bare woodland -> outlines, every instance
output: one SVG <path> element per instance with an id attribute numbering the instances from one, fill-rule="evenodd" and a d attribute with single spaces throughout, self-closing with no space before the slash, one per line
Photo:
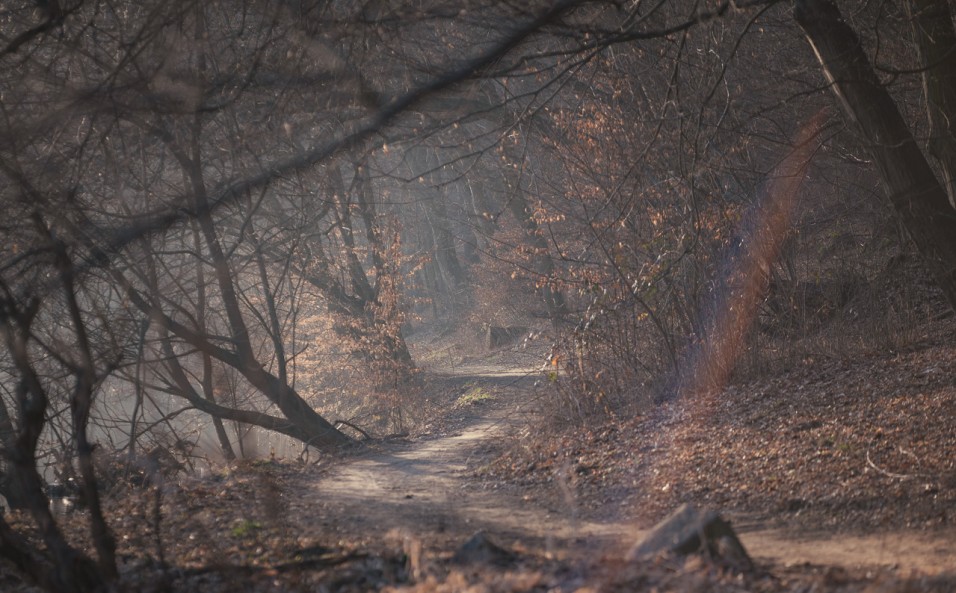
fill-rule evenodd
<path id="1" fill-rule="evenodd" d="M 929 322 L 951 343 L 956 292 L 956 4 L 950 0 L 867 2 L 855 0 L 557 0 L 553 2 L 261 0 L 207 1 L 0 1 L 0 322 L 0 489 L 7 512 L 0 520 L 0 570 L 48 591 L 139 590 L 115 526 L 121 518 L 113 502 L 135 494 L 155 505 L 156 524 L 169 486 L 184 477 L 203 477 L 245 460 L 300 463 L 346 458 L 369 444 L 413 436 L 436 415 L 433 343 L 452 335 L 471 350 L 530 348 L 537 357 L 533 393 L 546 401 L 536 419 L 560 434 L 581 434 L 615 419 L 641 417 L 665 406 L 731 397 L 739 381 L 778 374 L 821 352 L 822 336 L 843 335 L 848 358 Z M 87 534 L 78 541 L 53 503 L 68 497 Z M 943 426 L 940 457 L 953 456 L 953 432 Z"/>

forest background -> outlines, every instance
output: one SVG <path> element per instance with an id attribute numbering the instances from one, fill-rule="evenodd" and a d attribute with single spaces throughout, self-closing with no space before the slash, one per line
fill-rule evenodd
<path id="1" fill-rule="evenodd" d="M 331 1 L 143 2 L 53 1 L 0 4 L 0 197 L 6 214 L 0 224 L 0 361 L 0 493 L 33 524 L 27 531 L 0 518 L 0 556 L 50 591 L 90 591 L 117 582 L 120 573 L 105 491 L 207 472 L 236 459 L 332 456 L 360 440 L 412 433 L 436 412 L 425 403 L 430 376 L 409 342 L 443 332 L 489 348 L 515 341 L 536 350 L 551 423 L 570 432 L 610 417 L 642 415 L 664 402 L 708 397 L 740 379 L 774 373 L 821 352 L 849 357 L 912 344 L 925 325 L 946 323 L 956 303 L 956 6 L 950 0 L 911 0 L 900 3 L 814 0 L 555 2 Z M 58 487 L 83 500 L 90 544 L 69 541 L 49 503 Z"/>

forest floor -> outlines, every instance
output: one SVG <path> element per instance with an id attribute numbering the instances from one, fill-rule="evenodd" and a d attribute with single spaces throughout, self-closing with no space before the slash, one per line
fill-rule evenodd
<path id="1" fill-rule="evenodd" d="M 107 500 L 126 591 L 555 591 L 584 593 L 598 591 L 746 591 L 910 593 L 956 591 L 956 355 L 951 329 L 939 328 L 905 350 L 860 356 L 804 358 L 783 373 L 737 382 L 717 396 L 690 404 L 670 403 L 650 412 L 604 417 L 572 430 L 549 421 L 549 386 L 539 370 L 540 356 L 506 348 L 486 356 L 432 356 L 426 378 L 436 408 L 445 410 L 411 437 L 370 442 L 341 458 L 311 465 L 272 459 L 238 464 L 203 479 L 183 479 L 151 489 L 130 491 Z M 652 525 L 684 501 L 712 508 L 731 520 L 757 567 L 744 571 L 701 557 L 623 562 L 624 554 Z M 67 532 L 80 546 L 88 539 L 82 512 L 64 518 Z M 31 590 L 12 573 L 0 569 L 0 590 Z M 463 545 L 479 530 L 488 536 L 469 545 Z"/>

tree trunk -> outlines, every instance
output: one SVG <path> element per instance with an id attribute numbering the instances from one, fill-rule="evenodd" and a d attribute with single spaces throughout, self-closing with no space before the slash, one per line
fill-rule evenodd
<path id="1" fill-rule="evenodd" d="M 388 293 L 388 287 L 393 287 L 392 278 L 398 274 L 389 260 L 389 242 L 375 208 L 375 198 L 368 166 L 359 164 L 354 170 L 353 191 L 347 187 L 337 166 L 329 168 L 334 190 L 330 212 L 335 219 L 347 260 L 347 282 L 337 281 L 326 271 L 321 274 L 305 274 L 305 280 L 323 292 L 329 302 L 330 311 L 350 319 L 349 323 L 337 324 L 335 329 L 339 334 L 351 339 L 359 346 L 358 353 L 370 362 L 383 357 L 394 365 L 398 375 L 408 377 L 413 374 L 414 364 L 399 325 L 398 317 L 387 312 L 385 303 L 398 295 Z M 357 228 L 364 228 L 364 244 L 357 232 Z M 360 215 L 361 225 L 352 216 L 353 210 Z M 367 265 L 372 273 L 366 271 Z M 369 262 L 363 264 L 363 258 Z"/>
<path id="2" fill-rule="evenodd" d="M 545 303 L 549 318 L 554 323 L 561 318 L 567 315 L 567 306 L 563 292 L 552 287 L 551 280 L 554 275 L 554 263 L 550 253 L 548 243 L 541 234 L 539 227 L 532 214 L 531 208 L 524 196 L 520 187 L 516 184 L 509 189 L 511 195 L 506 198 L 512 214 L 525 231 L 527 237 L 535 251 L 532 266 L 533 271 L 541 277 L 541 283 L 540 294 Z"/>
<path id="3" fill-rule="evenodd" d="M 914 34 L 919 50 L 925 99 L 930 130 L 928 152 L 937 162 L 951 206 L 956 207 L 956 32 L 948 0 L 911 0 L 906 6 L 913 20 Z"/>
<path id="4" fill-rule="evenodd" d="M 430 228 L 435 247 L 435 259 L 446 280 L 446 284 L 455 296 L 464 283 L 465 275 L 457 254 L 454 235 L 449 228 L 449 222 L 443 196 L 434 191 L 432 195 L 422 201 L 424 209 L 426 222 Z"/>
<path id="5" fill-rule="evenodd" d="M 206 282 L 203 261 L 196 266 L 197 283 L 196 306 L 196 324 L 201 331 L 207 331 L 206 316 Z M 201 388 L 206 399 L 215 404 L 212 359 L 208 354 L 202 354 L 202 365 Z M 236 456 L 228 437 L 221 417 L 214 415 L 210 415 L 224 458 L 228 461 L 236 460 Z M 197 254 L 203 254 L 201 234 L 195 221 L 192 219 L 191 223 L 195 249 Z M 173 360 L 178 366 L 178 358 Z"/>
<path id="6" fill-rule="evenodd" d="M 410 190 L 412 194 L 417 194 L 424 213 L 424 221 L 430 232 L 435 248 L 435 259 L 444 278 L 445 284 L 455 296 L 465 283 L 465 273 L 458 257 L 456 246 L 456 238 L 450 227 L 450 222 L 445 204 L 446 196 L 441 185 L 432 188 L 428 185 L 437 183 L 433 178 L 442 168 L 442 164 L 437 154 L 424 145 L 410 149 L 407 153 L 406 159 L 409 165 L 412 179 L 421 181 L 421 191 Z"/>
<path id="7" fill-rule="evenodd" d="M 142 312 L 148 315 L 161 331 L 171 333 L 203 354 L 211 357 L 237 370 L 251 385 L 257 389 L 279 408 L 285 418 L 280 420 L 252 411 L 235 410 L 221 406 L 202 397 L 188 398 L 196 408 L 224 419 L 254 424 L 291 436 L 320 449 L 333 449 L 349 443 L 351 439 L 318 414 L 295 390 L 265 370 L 252 355 L 253 347 L 249 342 L 247 332 L 232 330 L 232 339 L 236 350 L 223 348 L 212 342 L 207 334 L 184 325 L 165 313 L 159 305 L 159 288 L 153 279 L 146 281 L 153 293 L 149 299 L 131 285 L 119 270 L 112 270 L 112 276 L 123 288 L 131 303 Z M 172 357 L 166 367 L 171 373 L 175 371 L 175 353 L 167 351 L 167 357 Z M 218 258 L 220 266 L 226 262 L 220 249 Z M 232 308 L 239 308 L 233 292 Z M 187 390 L 180 390 L 180 395 L 186 396 Z M 183 381 L 176 380 L 182 387 Z M 240 327 L 245 330 L 244 322 Z"/>
<path id="8" fill-rule="evenodd" d="M 11 465 L 7 456 L 2 456 L 0 460 L 2 464 L 0 468 L 0 492 L 6 499 L 9 509 L 29 509 L 30 502 L 29 493 L 19 479 L 18 474 L 12 471 Z M 0 398 L 0 444 L 4 451 L 13 451 L 16 444 L 16 430 L 5 402 Z"/>
<path id="9" fill-rule="evenodd" d="M 796 20 L 804 31 L 846 115 L 856 124 L 881 175 L 891 202 L 900 220 L 910 235 L 953 309 L 956 309 L 956 211 L 950 206 L 947 195 L 918 146 L 893 100 L 877 78 L 856 34 L 843 19 L 837 7 L 828 0 L 797 0 L 795 7 Z"/>
<path id="10" fill-rule="evenodd" d="M 235 350 L 232 365 L 256 388 L 278 407 L 285 417 L 298 427 L 313 436 L 306 442 L 318 448 L 333 448 L 350 443 L 351 439 L 318 414 L 298 393 L 285 382 L 265 370 L 256 357 L 256 352 L 239 303 L 234 276 L 217 234 L 200 168 L 201 150 L 198 142 L 200 125 L 196 123 L 192 138 L 192 156 L 179 156 L 193 192 L 193 206 L 196 211 L 195 218 L 203 238 L 210 261 Z M 216 356 L 215 351 L 207 349 L 202 351 Z M 168 328 L 175 333 L 174 325 L 169 324 Z M 217 356 L 223 363 L 228 360 Z"/>
<path id="11" fill-rule="evenodd" d="M 13 477 L 26 495 L 29 510 L 37 527 L 37 535 L 42 541 L 53 564 L 52 569 L 43 570 L 43 565 L 30 557 L 33 544 L 25 544 L 0 516 L 0 553 L 17 563 L 20 568 L 45 585 L 48 589 L 68 593 L 82 593 L 105 589 L 108 581 L 92 560 L 69 544 L 54 518 L 43 489 L 43 480 L 37 469 L 37 445 L 45 425 L 48 406 L 47 393 L 29 357 L 32 324 L 40 302 L 35 300 L 23 311 L 12 301 L 4 298 L 4 313 L 0 329 L 16 380 L 14 391 L 18 414 L 18 425 L 13 448 L 7 452 Z"/>

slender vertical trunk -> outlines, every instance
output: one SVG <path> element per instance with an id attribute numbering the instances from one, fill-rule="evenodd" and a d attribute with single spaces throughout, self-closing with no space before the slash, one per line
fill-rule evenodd
<path id="1" fill-rule="evenodd" d="M 201 256 L 196 264 L 197 299 L 196 306 L 196 319 L 197 329 L 204 334 L 208 332 L 206 320 L 206 282 L 203 262 Z M 202 367 L 201 386 L 204 397 L 212 403 L 216 403 L 215 397 L 212 358 L 208 353 L 201 353 L 202 361 Z M 236 456 L 221 418 L 217 416 L 211 416 L 212 423 L 224 458 L 228 461 L 236 460 Z M 201 237 L 194 220 L 192 222 L 192 228 L 194 240 L 194 246 L 198 257 L 203 253 Z"/>
<path id="2" fill-rule="evenodd" d="M 465 280 L 465 274 L 457 253 L 454 235 L 451 231 L 443 193 L 437 188 L 430 186 L 423 181 L 442 168 L 437 155 L 427 147 L 420 146 L 408 151 L 406 157 L 411 168 L 412 177 L 424 182 L 420 185 L 425 194 L 420 201 L 423 211 L 425 220 L 434 244 L 434 256 L 449 291 L 456 297 Z"/>
<path id="3" fill-rule="evenodd" d="M 388 258 L 388 246 L 375 210 L 370 176 L 366 165 L 358 165 L 354 173 L 354 193 L 348 190 L 338 168 L 332 167 L 330 177 L 334 187 L 331 212 L 344 248 L 348 272 L 347 281 L 338 284 L 325 272 L 324 278 L 312 277 L 308 280 L 326 294 L 332 312 L 349 318 L 350 322 L 339 330 L 341 334 L 356 341 L 359 345 L 357 352 L 370 361 L 384 357 L 401 378 L 411 376 L 413 369 L 413 361 L 402 333 L 398 315 L 384 311 L 393 305 L 382 300 L 399 297 L 395 294 L 389 294 L 396 272 Z M 364 228 L 364 244 L 357 230 L 360 226 Z M 353 218 L 353 211 L 359 215 L 360 221 Z M 368 258 L 364 266 L 360 255 Z M 366 272 L 366 265 L 372 273 Z"/>
<path id="4" fill-rule="evenodd" d="M 433 191 L 433 194 L 424 200 L 423 204 L 426 221 L 431 232 L 435 248 L 435 258 L 439 268 L 446 279 L 446 284 L 452 293 L 456 295 L 464 283 L 465 277 L 464 272 L 458 257 L 453 233 L 448 228 L 448 217 L 444 202 L 444 197 Z"/>
<path id="5" fill-rule="evenodd" d="M 519 188 L 515 187 L 508 199 L 508 205 L 513 215 L 522 227 L 535 250 L 532 265 L 533 271 L 541 277 L 541 284 L 540 293 L 545 305 L 550 319 L 554 322 L 567 314 L 567 307 L 563 292 L 553 287 L 551 281 L 554 275 L 554 263 L 551 257 L 547 241 L 541 236 L 540 229 L 532 214 L 530 206 Z"/>
<path id="6" fill-rule="evenodd" d="M 0 493 L 6 498 L 8 507 L 14 509 L 22 509 L 29 508 L 29 497 L 19 479 L 17 474 L 10 465 L 8 460 L 4 458 L 0 475 Z M 15 446 L 16 430 L 8 408 L 4 400 L 0 397 L 0 446 L 6 451 L 13 451 Z"/>
<path id="7" fill-rule="evenodd" d="M 68 543 L 55 521 L 43 490 L 43 481 L 37 470 L 36 448 L 44 427 L 48 401 L 47 394 L 29 358 L 30 328 L 39 309 L 39 300 L 34 300 L 23 309 L 8 294 L 3 298 L 4 312 L 0 326 L 12 364 L 18 376 L 14 393 L 18 410 L 18 428 L 13 449 L 9 451 L 12 474 L 25 493 L 29 510 L 37 526 L 37 531 L 54 563 L 54 570 L 41 571 L 42 565 L 29 557 L 28 549 L 0 516 L 0 549 L 39 581 L 46 584 L 49 589 L 69 593 L 83 593 L 104 588 L 105 580 L 97 565 Z"/>
<path id="8" fill-rule="evenodd" d="M 103 515 L 92 454 L 93 446 L 88 437 L 87 431 L 97 378 L 95 364 L 85 322 L 78 303 L 73 266 L 63 244 L 55 242 L 57 263 L 75 339 L 76 352 L 79 358 L 74 392 L 70 400 L 73 424 L 72 430 L 82 482 L 82 493 L 88 508 L 92 540 L 97 553 L 97 563 L 100 574 L 109 583 L 118 577 L 115 555 L 116 543 Z"/>

